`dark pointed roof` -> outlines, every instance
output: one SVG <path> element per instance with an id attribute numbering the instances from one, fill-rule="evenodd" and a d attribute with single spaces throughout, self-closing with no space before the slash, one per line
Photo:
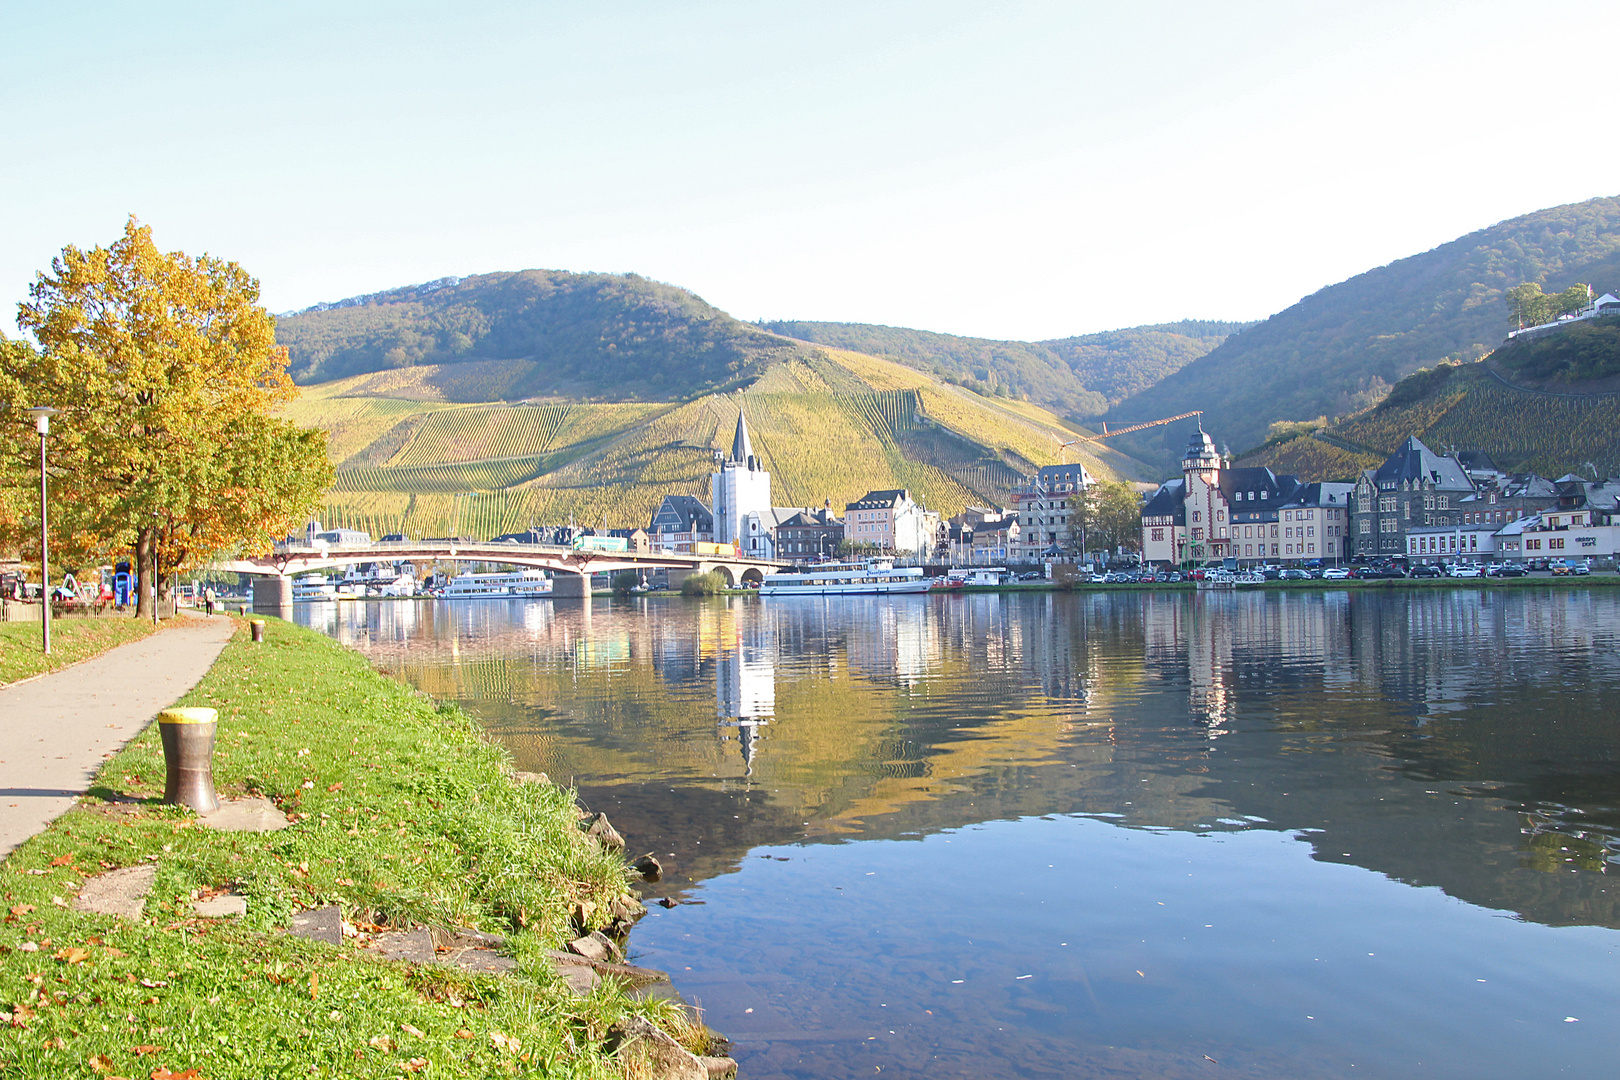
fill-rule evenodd
<path id="1" fill-rule="evenodd" d="M 1386 460 L 1373 477 L 1381 490 L 1392 490 L 1404 482 L 1415 482 L 1432 485 L 1441 491 L 1472 491 L 1475 487 L 1456 458 L 1436 454 L 1415 436 L 1410 436 L 1396 453 Z"/>
<path id="2" fill-rule="evenodd" d="M 744 415 L 740 409 L 731 450 L 731 461 L 740 464 L 747 464 L 750 458 L 754 457 Z"/>

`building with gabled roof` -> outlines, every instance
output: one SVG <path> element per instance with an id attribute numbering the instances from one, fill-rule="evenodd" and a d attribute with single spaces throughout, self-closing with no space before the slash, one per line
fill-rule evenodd
<path id="1" fill-rule="evenodd" d="M 651 521 L 647 530 L 651 544 L 660 551 L 675 551 L 682 545 L 689 545 L 694 542 L 709 542 L 714 540 L 713 517 L 709 507 L 696 497 L 688 495 L 666 495 Z"/>
<path id="2" fill-rule="evenodd" d="M 1377 469 L 1364 469 L 1355 486 L 1354 553 L 1364 557 L 1403 557 L 1408 547 L 1404 536 L 1409 528 L 1457 526 L 1462 520 L 1462 500 L 1476 493 L 1476 486 L 1464 464 L 1457 457 L 1437 454 L 1413 435 Z"/>
<path id="3" fill-rule="evenodd" d="M 929 512 L 904 489 L 883 489 L 870 491 L 857 500 L 846 504 L 845 523 L 845 536 L 851 543 L 869 545 L 884 551 L 931 554 L 938 540 L 939 516 Z"/>
<path id="4" fill-rule="evenodd" d="M 1243 565 L 1321 560 L 1332 562 L 1348 556 L 1351 483 L 1303 483 L 1295 475 L 1278 475 L 1265 467 L 1230 468 L 1200 424 L 1183 458 L 1183 477 L 1165 482 L 1146 502 L 1142 510 L 1143 561 L 1162 564 L 1194 563 L 1231 558 Z"/>

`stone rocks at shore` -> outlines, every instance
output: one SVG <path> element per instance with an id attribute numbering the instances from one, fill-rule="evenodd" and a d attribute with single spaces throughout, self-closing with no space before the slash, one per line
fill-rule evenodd
<path id="1" fill-rule="evenodd" d="M 649 854 L 637 858 L 632 863 L 632 868 L 642 875 L 643 879 L 650 883 L 655 883 L 661 880 L 662 866 L 656 858 Z"/>
<path id="2" fill-rule="evenodd" d="M 615 1023 L 609 1031 L 610 1042 L 614 1049 L 628 1057 L 640 1058 L 658 1080 L 710 1080 L 711 1072 L 702 1060 L 679 1045 L 674 1038 L 653 1024 L 639 1017 L 628 1017 Z"/>
<path id="3" fill-rule="evenodd" d="M 622 851 L 625 846 L 624 838 L 613 827 L 609 822 L 605 813 L 598 812 L 585 820 L 589 822 L 586 832 L 594 837 L 608 849 Z"/>

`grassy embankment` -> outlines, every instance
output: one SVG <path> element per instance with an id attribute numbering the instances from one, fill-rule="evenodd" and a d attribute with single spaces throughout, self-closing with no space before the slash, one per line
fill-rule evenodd
<path id="1" fill-rule="evenodd" d="M 276 801 L 294 822 L 280 833 L 221 833 L 198 826 L 189 811 L 159 805 L 164 769 L 156 724 L 108 761 L 88 798 L 0 865 L 6 915 L 0 933 L 0 1075 L 34 1078 L 81 1076 L 241 1078 L 275 1076 L 618 1076 L 624 1069 L 602 1046 L 612 1020 L 632 1010 L 681 1028 L 670 1005 L 632 1002 L 609 980 L 586 998 L 571 996 L 551 972 L 542 951 L 572 936 L 569 911 L 579 900 L 604 905 L 627 891 L 626 867 L 581 830 L 570 793 L 548 784 L 514 783 L 506 756 L 459 709 L 444 708 L 368 667 L 360 656 L 308 631 L 270 619 L 265 645 L 253 646 L 243 628 L 184 703 L 220 709 L 215 781 L 223 798 L 257 792 Z M 281 932 L 295 909 L 341 903 L 345 918 L 397 925 L 471 926 L 505 936 L 520 970 L 500 977 L 375 961 Z M 67 906 L 85 876 L 147 860 L 159 868 L 141 920 L 77 913 Z M 188 901 L 228 888 L 249 898 L 246 917 L 217 921 L 192 918 Z"/>
<path id="2" fill-rule="evenodd" d="M 156 629 L 150 621 L 132 618 L 100 618 L 68 617 L 52 620 L 52 653 L 48 656 L 41 651 L 41 626 L 37 621 L 24 623 L 0 623 L 0 686 L 25 678 L 62 668 L 100 654 L 109 649 L 144 637 Z"/>

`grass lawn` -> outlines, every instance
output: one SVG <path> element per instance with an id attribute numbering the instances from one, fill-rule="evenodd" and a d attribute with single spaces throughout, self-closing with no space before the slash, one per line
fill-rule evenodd
<path id="1" fill-rule="evenodd" d="M 140 639 L 156 629 L 149 620 L 138 620 L 132 617 L 95 618 L 81 617 L 64 617 L 51 620 L 52 652 L 48 657 L 42 653 L 42 634 L 39 622 L 21 623 L 10 622 L 0 623 L 0 686 L 24 678 L 65 667 L 94 656 L 116 646 Z"/>
<path id="2" fill-rule="evenodd" d="M 243 624 L 214 667 L 182 704 L 214 706 L 221 713 L 214 775 L 222 798 L 257 793 L 274 800 L 294 822 L 280 833 L 220 833 L 198 825 L 189 811 L 159 805 L 164 769 L 156 724 L 107 762 L 88 799 L 0 864 L 0 1074 L 9 1077 L 240 1078 L 336 1076 L 621 1076 L 627 1068 L 602 1046 L 612 1020 L 635 1011 L 696 1042 L 669 1004 L 631 1001 L 610 979 L 585 998 L 568 993 L 541 954 L 571 937 L 569 910 L 583 900 L 604 908 L 629 890 L 625 862 L 581 831 L 570 791 L 513 781 L 506 756 L 459 709 L 443 707 L 371 669 L 361 656 L 311 632 L 271 619 L 265 645 L 252 645 Z M 506 937 L 520 970 L 502 977 L 380 961 L 282 933 L 294 909 L 340 903 L 346 920 L 483 929 Z M 76 912 L 68 906 L 86 875 L 145 862 L 156 863 L 156 880 L 140 921 Z M 247 916 L 208 921 L 191 916 L 189 900 L 228 888 L 248 897 Z"/>

